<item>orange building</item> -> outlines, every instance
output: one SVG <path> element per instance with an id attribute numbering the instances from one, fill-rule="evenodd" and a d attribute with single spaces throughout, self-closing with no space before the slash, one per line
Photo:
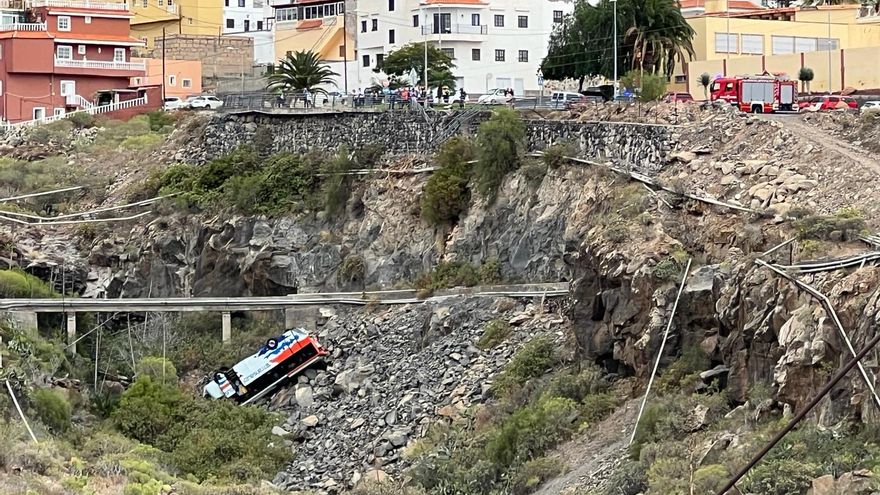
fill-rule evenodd
<path id="1" fill-rule="evenodd" d="M 202 63 L 197 60 L 166 60 L 164 70 L 165 76 L 163 81 L 163 73 L 162 60 L 155 58 L 146 58 L 144 59 L 133 59 L 145 64 L 145 75 L 133 77 L 131 82 L 132 86 L 143 86 L 164 85 L 164 92 L 166 97 L 178 97 L 184 100 L 187 96 L 202 94 Z"/>

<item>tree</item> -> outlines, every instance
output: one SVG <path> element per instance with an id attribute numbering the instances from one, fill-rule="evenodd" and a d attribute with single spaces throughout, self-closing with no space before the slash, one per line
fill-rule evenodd
<path id="1" fill-rule="evenodd" d="M 300 92 L 307 90 L 312 93 L 328 94 L 326 90 L 318 86 L 325 85 L 335 85 L 335 78 L 340 75 L 330 70 L 326 63 L 320 60 L 315 52 L 310 51 L 297 51 L 280 60 L 279 64 L 274 73 L 268 76 L 267 89 L 295 92 Z"/>
<path id="2" fill-rule="evenodd" d="M 639 70 L 631 70 L 624 75 L 621 79 L 621 85 L 626 88 L 638 89 L 639 98 L 643 101 L 653 101 L 662 97 L 666 92 L 666 77 L 661 75 L 648 73 Z"/>
<path id="3" fill-rule="evenodd" d="M 480 124 L 477 136 L 478 148 L 477 157 L 478 161 L 475 166 L 474 173 L 479 192 L 485 197 L 494 200 L 498 189 L 507 174 L 519 167 L 520 162 L 524 147 L 524 125 L 518 114 L 514 110 L 507 108 L 500 108 L 494 112 L 491 119 Z"/>
<path id="4" fill-rule="evenodd" d="M 391 77 L 392 82 L 396 79 L 408 78 L 411 71 L 415 70 L 418 78 L 418 85 L 424 86 L 425 48 L 424 43 L 410 43 L 389 53 L 381 64 L 374 68 L 374 72 L 383 72 Z M 436 46 L 428 44 L 427 49 L 428 71 L 428 87 L 448 86 L 453 89 L 456 83 L 451 69 L 455 67 L 450 56 L 440 50 Z"/>
<path id="5" fill-rule="evenodd" d="M 692 44 L 694 32 L 682 15 L 676 0 L 617 0 L 618 57 L 616 62 L 619 73 L 635 67 L 653 73 L 663 73 L 668 77 L 674 72 L 675 64 L 693 58 L 695 54 Z M 542 61 L 542 71 L 547 79 L 577 78 L 582 83 L 585 77 L 599 75 L 611 78 L 614 72 L 613 48 L 614 24 L 614 4 L 609 0 L 601 0 L 595 7 L 584 0 L 578 0 L 572 14 L 568 15 L 555 29 L 550 38 L 547 57 Z"/>
<path id="6" fill-rule="evenodd" d="M 802 85 L 802 91 L 805 87 L 807 93 L 810 93 L 810 83 L 814 78 L 814 71 L 810 68 L 806 67 L 802 67 L 799 69 L 798 78 Z"/>
<path id="7" fill-rule="evenodd" d="M 708 91 L 708 87 L 711 83 L 711 77 L 709 73 L 704 72 L 699 76 L 698 81 L 702 87 L 704 92 L 704 98 L 709 101 Z"/>

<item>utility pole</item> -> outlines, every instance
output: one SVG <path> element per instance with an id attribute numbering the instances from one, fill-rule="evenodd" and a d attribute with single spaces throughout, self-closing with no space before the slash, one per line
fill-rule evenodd
<path id="1" fill-rule="evenodd" d="M 344 87 L 345 95 L 348 96 L 348 84 L 347 61 L 347 39 L 348 35 L 347 20 L 347 8 L 346 3 L 347 2 L 343 1 L 343 57 L 344 75 L 343 73 L 344 81 Z"/>
<path id="2" fill-rule="evenodd" d="M 163 25 L 162 32 L 162 82 L 161 89 L 163 101 L 164 102 L 166 95 L 165 87 L 166 83 L 166 29 Z"/>
<path id="3" fill-rule="evenodd" d="M 730 0 L 725 0 L 726 12 L 726 39 L 725 46 L 726 44 L 725 56 L 725 60 L 729 62 L 730 48 L 730 8 L 729 4 Z M 725 76 L 727 75 L 726 70 L 727 64 L 725 64 Z"/>
<path id="4" fill-rule="evenodd" d="M 244 95 L 245 91 L 245 78 L 244 67 L 245 51 L 241 51 L 240 66 L 241 88 L 241 94 Z"/>
<path id="5" fill-rule="evenodd" d="M 832 81 L 833 77 L 832 70 L 832 51 L 831 28 L 831 10 L 828 10 L 827 18 L 828 20 L 827 24 L 828 34 L 827 46 L 828 52 L 828 72 L 829 81 L 828 94 L 833 94 L 833 88 Z"/>
<path id="6" fill-rule="evenodd" d="M 617 52 L 618 48 L 617 25 L 617 0 L 610 0 L 613 4 L 613 35 L 614 39 L 613 50 L 613 83 L 614 85 L 613 100 L 616 100 L 618 95 L 618 57 Z"/>
<path id="7" fill-rule="evenodd" d="M 428 77 L 428 35 L 427 37 L 428 30 L 427 17 L 423 6 L 422 13 L 424 18 L 424 22 L 422 23 L 422 27 L 424 38 L 424 81 L 423 81 L 425 92 L 425 104 L 427 109 L 428 94 L 429 90 Z"/>

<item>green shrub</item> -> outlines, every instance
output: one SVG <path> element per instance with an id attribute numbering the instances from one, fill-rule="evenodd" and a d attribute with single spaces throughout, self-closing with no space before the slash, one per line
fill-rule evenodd
<path id="1" fill-rule="evenodd" d="M 145 134 L 143 135 L 129 136 L 120 143 L 120 147 L 127 150 L 143 151 L 151 149 L 156 147 L 164 141 L 164 137 L 159 134 Z"/>
<path id="2" fill-rule="evenodd" d="M 478 144 L 477 161 L 473 170 L 479 193 L 491 200 L 494 199 L 501 184 L 507 174 L 519 167 L 524 145 L 524 125 L 518 114 L 511 109 L 503 108 L 495 111 L 490 119 L 480 125 L 477 140 Z"/>
<path id="3" fill-rule="evenodd" d="M 67 401 L 56 392 L 50 389 L 41 388 L 36 390 L 30 395 L 31 404 L 39 419 L 52 431 L 57 434 L 61 434 L 67 432 L 71 425 L 71 406 Z"/>
<path id="4" fill-rule="evenodd" d="M 726 467 L 718 464 L 713 464 L 700 467 L 693 474 L 694 493 L 715 493 L 722 488 L 725 482 L 729 479 L 730 475 Z"/>
<path id="5" fill-rule="evenodd" d="M 183 396 L 176 386 L 163 385 L 153 380 L 148 374 L 138 378 L 134 383 L 123 395 L 117 407 L 113 412 L 111 417 L 118 429 L 127 436 L 142 442 L 157 446 L 160 439 L 170 431 L 181 419 L 181 410 L 184 400 Z"/>
<path id="6" fill-rule="evenodd" d="M 626 73 L 621 79 L 621 85 L 626 88 L 637 90 L 641 101 L 654 101 L 660 99 L 666 92 L 666 78 L 660 74 L 654 74 L 638 70 L 633 70 Z"/>
<path id="7" fill-rule="evenodd" d="M 542 375 L 557 362 L 556 351 L 556 346 L 550 338 L 541 336 L 530 341 L 524 347 L 518 351 L 495 381 L 497 390 L 508 391 L 517 386 L 521 386 L 531 379 Z"/>
<path id="8" fill-rule="evenodd" d="M 566 440 L 575 430 L 575 420 L 579 417 L 576 402 L 563 398 L 552 398 L 544 396 L 536 403 L 525 407 L 515 412 L 503 421 L 486 445 L 486 457 L 497 466 L 506 468 L 516 463 L 528 461 L 541 454 L 561 441 Z"/>
<path id="9" fill-rule="evenodd" d="M 630 460 L 625 462 L 613 472 L 602 495 L 637 495 L 646 491 L 648 487 L 648 480 L 645 468 L 640 462 Z"/>
<path id="10" fill-rule="evenodd" d="M 530 188 L 534 189 L 540 186 L 541 183 L 548 172 L 548 168 L 546 164 L 540 161 L 528 160 L 520 169 L 520 173 Z"/>
<path id="11" fill-rule="evenodd" d="M 507 339 L 512 332 L 512 328 L 506 321 L 500 320 L 492 320 L 485 325 L 482 335 L 476 344 L 478 348 L 484 350 L 491 349 L 497 346 Z"/>
<path id="12" fill-rule="evenodd" d="M 487 258 L 480 266 L 478 270 L 478 276 L 481 284 L 486 285 L 502 283 L 503 278 L 501 274 L 501 268 L 500 263 L 497 258 Z"/>
<path id="13" fill-rule="evenodd" d="M 345 258 L 340 266 L 339 275 L 341 279 L 349 283 L 357 281 L 361 281 L 364 279 L 366 267 L 363 257 L 358 255 L 350 255 Z"/>
<path id="14" fill-rule="evenodd" d="M 563 141 L 550 146 L 543 150 L 542 159 L 547 166 L 552 169 L 557 169 L 569 161 L 565 157 L 576 157 L 578 152 L 577 147 L 572 143 L 567 141 Z"/>
<path id="15" fill-rule="evenodd" d="M 699 346 L 689 346 L 684 349 L 681 356 L 666 369 L 662 371 L 661 375 L 657 381 L 657 391 L 660 393 L 675 393 L 699 379 L 699 374 L 709 368 L 710 362 L 708 357 Z"/>
<path id="16" fill-rule="evenodd" d="M 170 385 L 176 384 L 178 377 L 176 369 L 170 360 L 160 357 L 148 356 L 141 359 L 137 364 L 135 369 L 136 377 L 149 376 L 154 382 L 161 383 L 166 383 Z"/>
<path id="17" fill-rule="evenodd" d="M 352 154 L 345 147 L 337 153 L 336 157 L 326 162 L 321 171 L 325 175 L 322 190 L 325 210 L 329 216 L 336 217 L 344 212 L 346 204 L 352 193 L 353 176 L 347 174 L 359 167 Z"/>
<path id="18" fill-rule="evenodd" d="M 176 118 L 174 114 L 160 110 L 155 110 L 148 113 L 147 114 L 150 130 L 154 132 L 168 132 L 176 122 Z"/>
<path id="19" fill-rule="evenodd" d="M 822 471 L 817 465 L 796 459 L 774 459 L 763 461 L 750 470 L 743 480 L 738 483 L 739 487 L 745 493 L 788 494 L 803 494 L 812 486 L 812 480 L 822 475 Z"/>
<path id="20" fill-rule="evenodd" d="M 0 298 L 51 298 L 58 297 L 58 294 L 47 284 L 40 279 L 34 276 L 17 269 L 10 270 L 0 270 Z"/>
<path id="21" fill-rule="evenodd" d="M 674 257 L 670 256 L 662 260 L 655 265 L 652 270 L 652 275 L 660 281 L 671 282 L 677 281 L 680 278 L 683 268 L 678 261 Z"/>
<path id="22" fill-rule="evenodd" d="M 95 116 L 86 112 L 77 112 L 64 117 L 72 123 L 75 128 L 80 129 L 90 128 L 95 126 Z"/>
<path id="23" fill-rule="evenodd" d="M 560 459 L 544 457 L 540 457 L 529 461 L 517 469 L 516 473 L 511 482 L 513 495 L 525 495 L 531 493 L 539 486 L 543 483 L 565 472 L 565 465 Z"/>
<path id="24" fill-rule="evenodd" d="M 821 215 L 809 214 L 793 221 L 793 225 L 800 240 L 851 240 L 859 236 L 866 228 L 864 213 L 859 209 L 847 207 L 841 209 L 834 215 Z"/>
<path id="25" fill-rule="evenodd" d="M 429 179 L 425 185 L 421 199 L 421 216 L 431 224 L 438 225 L 449 223 L 455 223 L 468 208 L 470 200 L 470 191 L 468 187 L 470 167 L 463 159 L 462 161 L 444 166 L 435 172 Z"/>
<path id="26" fill-rule="evenodd" d="M 93 146 L 97 148 L 114 149 L 118 147 L 122 142 L 131 137 L 145 135 L 151 132 L 148 116 L 140 115 L 123 122 L 114 120 L 100 122 L 101 127 L 97 134 Z"/>
<path id="27" fill-rule="evenodd" d="M 67 119 L 63 119 L 51 123 L 34 127 L 27 131 L 27 140 L 41 144 L 47 144 L 51 142 L 62 144 L 68 144 L 71 138 L 70 134 L 74 127 L 74 123 Z"/>

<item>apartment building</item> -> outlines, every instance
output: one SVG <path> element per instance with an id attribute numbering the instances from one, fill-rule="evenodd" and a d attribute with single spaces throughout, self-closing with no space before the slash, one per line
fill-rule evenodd
<path id="1" fill-rule="evenodd" d="M 254 53 L 254 63 L 260 65 L 275 63 L 274 31 L 273 27 L 274 19 L 274 10 L 267 0 L 224 0 L 224 18 L 223 35 L 228 35 L 249 37 L 253 39 Z"/>
<path id="2" fill-rule="evenodd" d="M 147 88 L 130 87 L 130 78 L 145 74 L 145 64 L 131 61 L 131 48 L 142 46 L 144 42 L 129 36 L 129 21 L 131 16 L 125 3 L 99 2 L 88 0 L 30 0 L 25 4 L 7 4 L 0 30 L 0 118 L 11 123 L 63 115 L 68 112 L 132 100 L 132 105 L 147 105 Z M 153 101 L 154 106 L 162 105 L 160 101 Z"/>
<path id="3" fill-rule="evenodd" d="M 374 72 L 374 68 L 390 52 L 408 43 L 431 43 L 453 57 L 456 86 L 471 94 L 485 93 L 494 88 L 512 88 L 517 95 L 533 94 L 539 90 L 537 72 L 542 60 L 546 56 L 549 37 L 555 27 L 561 24 L 565 15 L 573 10 L 574 2 L 570 0 L 365 0 L 359 2 L 357 11 L 358 87 L 368 87 L 381 81 L 386 76 Z"/>
<path id="4" fill-rule="evenodd" d="M 219 36 L 223 33 L 225 8 L 213 0 L 129 0 L 129 8 L 133 16 L 131 20 L 131 35 L 142 40 L 148 50 L 156 47 L 156 39 L 161 37 L 164 31 L 166 36 L 175 34 L 197 36 Z"/>
<path id="5" fill-rule="evenodd" d="M 342 90 L 355 88 L 354 81 L 357 76 L 357 67 L 354 62 L 355 52 L 355 40 L 352 15 L 346 13 L 354 8 L 355 1 L 351 0 L 276 0 L 273 4 L 275 11 L 275 57 L 282 60 L 288 53 L 310 50 L 316 52 L 323 61 L 327 62 L 331 69 L 339 75 L 335 88 Z"/>

